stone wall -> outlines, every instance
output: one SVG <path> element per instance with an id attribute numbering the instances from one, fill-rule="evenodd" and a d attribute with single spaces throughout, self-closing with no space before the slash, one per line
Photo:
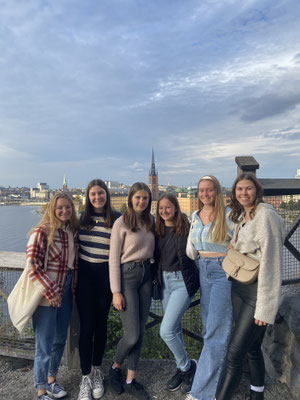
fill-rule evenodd
<path id="1" fill-rule="evenodd" d="M 285 294 L 284 296 L 274 325 L 268 327 L 265 337 L 263 347 L 265 355 L 267 373 L 287 385 L 295 399 L 300 399 L 300 296 L 298 292 L 296 294 Z"/>

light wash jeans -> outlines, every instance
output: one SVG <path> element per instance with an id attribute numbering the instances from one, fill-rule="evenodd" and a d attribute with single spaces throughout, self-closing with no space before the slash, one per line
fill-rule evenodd
<path id="1" fill-rule="evenodd" d="M 181 271 L 169 272 L 163 271 L 162 278 L 163 276 L 163 296 L 162 303 L 164 314 L 160 329 L 160 335 L 175 357 L 177 368 L 184 372 L 190 369 L 190 361 L 185 350 L 181 321 L 184 314 L 189 307 L 192 299 L 188 294 Z"/>
<path id="2" fill-rule="evenodd" d="M 48 376 L 56 376 L 58 371 L 66 342 L 67 334 L 72 312 L 72 307 L 73 299 L 71 287 L 72 277 L 72 270 L 68 271 L 62 299 L 61 306 L 57 307 L 38 306 L 38 307 L 33 315 L 33 326 L 35 337 L 34 379 L 35 386 L 39 389 L 45 389 L 47 384 Z"/>
<path id="3" fill-rule="evenodd" d="M 196 261 L 199 267 L 200 277 L 200 302 L 203 330 L 202 330 L 204 345 L 198 363 L 191 391 L 191 395 L 198 400 L 214 400 L 220 376 L 223 369 L 232 327 L 233 318 L 231 296 L 231 282 L 227 280 L 226 275 L 222 268 L 223 257 L 207 258 L 201 257 Z"/>

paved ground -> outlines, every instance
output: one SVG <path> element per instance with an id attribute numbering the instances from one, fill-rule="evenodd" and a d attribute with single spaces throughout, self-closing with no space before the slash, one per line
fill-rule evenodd
<path id="1" fill-rule="evenodd" d="M 36 393 L 33 387 L 33 379 L 32 362 L 4 357 L 0 357 L 0 399 L 11 400 L 27 400 L 36 399 Z M 174 372 L 175 367 L 174 362 L 168 361 L 141 361 L 139 367 L 139 372 L 136 378 L 147 387 L 154 400 L 184 400 L 184 396 L 179 391 L 171 393 L 164 390 L 165 383 Z M 80 380 L 80 370 L 69 370 L 64 365 L 60 370 L 58 378 L 68 391 L 68 395 L 65 400 L 76 400 L 78 393 L 78 387 Z M 284 385 L 267 378 L 265 400 L 291 400 L 293 399 L 287 387 Z M 123 394 L 119 396 L 111 392 L 110 388 L 106 384 L 106 392 L 103 399 L 108 400 L 118 399 L 119 400 L 128 400 L 132 398 Z M 244 399 L 244 395 L 248 390 L 248 382 L 244 378 L 233 400 L 240 400 Z M 107 382 L 107 378 L 110 362 L 106 361 L 103 366 L 103 371 Z"/>

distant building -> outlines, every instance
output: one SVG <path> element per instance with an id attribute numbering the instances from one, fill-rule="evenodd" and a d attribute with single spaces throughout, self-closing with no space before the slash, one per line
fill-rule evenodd
<path id="1" fill-rule="evenodd" d="M 194 192 L 179 192 L 177 196 L 177 198 L 181 211 L 182 212 L 189 216 L 195 211 L 198 209 L 198 201 L 197 194 Z"/>
<path id="2" fill-rule="evenodd" d="M 149 172 L 149 187 L 152 195 L 152 199 L 153 201 L 157 201 L 159 198 L 158 176 L 158 173 L 156 169 L 155 170 L 154 152 L 152 148 L 152 157 L 151 168 Z"/>
<path id="3" fill-rule="evenodd" d="M 121 210 L 125 203 L 126 207 L 127 205 L 127 195 L 121 194 L 123 195 L 119 195 L 113 194 L 111 196 L 111 204 L 112 208 L 118 211 L 122 211 Z"/>
<path id="4" fill-rule="evenodd" d="M 37 189 L 41 191 L 44 190 L 49 190 L 49 185 L 47 183 L 43 182 L 38 182 L 37 185 Z"/>
<path id="5" fill-rule="evenodd" d="M 295 177 L 296 179 L 300 179 L 300 169 L 297 169 L 297 175 Z"/>
<path id="6" fill-rule="evenodd" d="M 155 216 L 156 216 L 157 210 L 157 205 L 158 201 L 157 200 L 153 200 L 151 203 L 151 208 L 150 213 Z"/>
<path id="7" fill-rule="evenodd" d="M 105 183 L 109 190 L 110 189 L 115 189 L 120 188 L 121 184 L 119 182 L 115 181 L 105 181 Z"/>

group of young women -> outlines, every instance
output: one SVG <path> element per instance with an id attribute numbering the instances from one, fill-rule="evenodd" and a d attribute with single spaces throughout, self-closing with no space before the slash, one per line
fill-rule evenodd
<path id="1" fill-rule="evenodd" d="M 65 344 L 72 311 L 73 296 L 76 300 L 80 321 L 79 350 L 82 376 L 77 400 L 100 399 L 104 394 L 103 373 L 100 369 L 107 339 L 107 319 L 111 303 L 120 313 L 124 333 L 117 346 L 114 359 L 109 371 L 110 388 L 117 394 L 124 392 L 138 399 L 151 399 L 150 393 L 135 378 L 151 301 L 153 275 L 157 276 L 162 288 L 163 317 L 159 333 L 173 354 L 176 362 L 176 371 L 166 384 L 166 389 L 170 391 L 181 390 L 188 400 L 230 400 L 239 382 L 245 358 L 248 358 L 251 386 L 246 399 L 263 399 L 265 373 L 261 347 L 266 325 L 274 323 L 279 302 L 282 266 L 282 251 L 284 236 L 284 225 L 272 206 L 263 202 L 261 185 L 253 174 L 243 173 L 234 181 L 231 198 L 231 208 L 225 206 L 219 181 L 211 175 L 203 176 L 198 183 L 199 209 L 191 215 L 191 225 L 186 216 L 182 214 L 176 197 L 166 192 L 158 200 L 156 220 L 151 215 L 151 192 L 146 184 L 138 182 L 131 187 L 128 197 L 128 207 L 122 216 L 111 208 L 109 191 L 103 181 L 98 179 L 91 181 L 87 187 L 85 208 L 78 222 L 72 200 L 62 191 L 52 198 L 40 223 L 32 230 L 27 247 L 27 259 L 31 266 L 29 275 L 43 293 L 43 300 L 33 315 L 33 325 L 36 341 L 34 378 L 39 400 L 64 397 L 67 393 L 56 379 Z M 185 350 L 181 321 L 200 285 L 203 348 L 198 362 L 189 358 Z M 249 286 L 228 278 L 222 268 L 222 262 L 230 246 L 260 262 L 258 279 Z M 127 357 L 127 374 L 123 376 L 122 365 Z"/>

